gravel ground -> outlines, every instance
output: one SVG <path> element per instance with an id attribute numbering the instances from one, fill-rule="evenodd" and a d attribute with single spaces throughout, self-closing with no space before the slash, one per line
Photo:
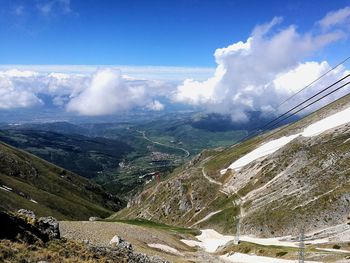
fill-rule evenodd
<path id="1" fill-rule="evenodd" d="M 222 262 L 218 257 L 200 250 L 199 251 L 195 251 L 180 241 L 181 238 L 187 238 L 184 236 L 177 236 L 174 234 L 161 230 L 121 223 L 111 222 L 102 222 L 96 221 L 92 222 L 88 221 L 60 221 L 60 228 L 61 236 L 70 239 L 84 241 L 88 241 L 92 244 L 102 246 L 108 246 L 110 240 L 116 235 L 121 237 L 132 244 L 137 252 L 145 253 L 149 255 L 157 255 L 166 259 L 172 262 L 212 262 L 210 263 Z M 146 244 L 162 244 L 174 248 L 183 253 L 183 256 L 175 256 L 160 250 L 151 248 Z"/>

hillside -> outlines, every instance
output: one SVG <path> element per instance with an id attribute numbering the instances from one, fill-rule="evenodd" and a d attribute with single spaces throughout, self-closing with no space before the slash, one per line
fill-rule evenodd
<path id="1" fill-rule="evenodd" d="M 115 169 L 125 156 L 133 150 L 129 145 L 119 140 L 114 140 L 103 138 L 90 138 L 82 135 L 74 134 L 64 134 L 56 132 L 40 130 L 9 129 L 7 130 L 0 130 L 0 140 L 12 146 L 22 149 L 64 168 L 85 177 L 90 178 L 95 177 L 104 170 Z M 55 127 L 59 128 L 58 123 Z"/>
<path id="2" fill-rule="evenodd" d="M 38 216 L 51 215 L 59 219 L 87 219 L 91 216 L 105 217 L 109 215 L 114 211 L 118 211 L 123 206 L 123 201 L 116 197 L 107 193 L 99 186 L 82 177 L 58 167 L 30 154 L 12 147 L 0 142 L 0 209 L 13 211 L 22 208 L 33 210 Z"/>
<path id="3" fill-rule="evenodd" d="M 346 123 L 325 130 L 321 133 L 308 136 L 302 134 L 311 125 L 350 107 L 350 94 L 295 123 L 264 134 L 226 149 L 204 151 L 185 166 L 177 170 L 169 177 L 157 185 L 150 186 L 128 203 L 128 207 L 114 215 L 110 219 L 142 218 L 170 224 L 200 228 L 212 228 L 222 233 L 235 233 L 237 220 L 240 216 L 241 233 L 263 237 L 294 235 L 298 234 L 302 226 L 308 233 L 329 227 L 338 226 L 338 230 L 334 229 L 334 233 L 342 231 L 340 226 L 346 227 L 349 222 L 350 206 L 350 170 L 349 150 L 350 124 Z M 281 147 L 277 147 L 269 154 L 263 154 L 246 163 L 249 152 L 261 150 L 266 143 L 276 143 L 286 139 L 290 142 Z M 238 169 L 226 169 L 236 161 L 245 163 Z M 319 124 L 327 127 L 323 122 Z"/>

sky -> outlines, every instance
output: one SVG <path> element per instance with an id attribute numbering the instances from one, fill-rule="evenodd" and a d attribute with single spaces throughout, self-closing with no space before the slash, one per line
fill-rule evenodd
<path id="1" fill-rule="evenodd" d="M 212 67 L 216 65 L 212 55 L 216 49 L 247 38 L 255 25 L 264 23 L 276 16 L 283 16 L 285 24 L 296 24 L 301 32 L 306 31 L 318 20 L 329 11 L 341 8 L 350 4 L 350 0 L 340 1 L 315 0 L 303 1 L 265 1 L 261 5 L 261 1 L 229 0 L 153 0 L 149 1 L 139 0 L 17 0 L 0 0 L 0 28 L 1 42 L 0 59 L 2 64 L 23 64 L 120 65 L 186 66 L 197 67 Z M 344 45 L 333 57 L 343 56 L 346 48 Z"/>
<path id="2" fill-rule="evenodd" d="M 0 109 L 10 111 L 35 107 L 55 106 L 57 110 L 87 116 L 100 116 L 114 114 L 138 108 L 154 111 L 162 111 L 167 107 L 166 103 L 189 105 L 210 112 L 230 114 L 233 121 L 248 121 L 247 111 L 260 111 L 266 114 L 275 113 L 284 109 L 277 109 L 278 102 L 284 99 L 328 70 L 334 65 L 349 55 L 350 13 L 350 0 L 270 1 L 219 0 L 142 1 L 138 0 L 123 1 L 91 0 L 0 0 Z M 348 73 L 349 64 L 339 68 L 299 97 L 299 101 L 316 91 L 322 86 Z"/>

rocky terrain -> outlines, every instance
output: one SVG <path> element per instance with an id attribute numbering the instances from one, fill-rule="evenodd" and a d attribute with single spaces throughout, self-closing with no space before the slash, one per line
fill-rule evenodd
<path id="1" fill-rule="evenodd" d="M 120 262 L 143 263 L 165 263 L 168 262 L 158 257 L 148 256 L 142 253 L 135 252 L 132 245 L 119 237 L 116 236 L 110 244 L 98 245 L 89 243 L 70 240 L 61 237 L 58 221 L 51 217 L 46 217 L 36 218 L 35 214 L 31 211 L 22 209 L 15 213 L 11 214 L 0 212 L 1 225 L 0 226 L 0 261 L 3 262 L 90 262 Z"/>
<path id="2" fill-rule="evenodd" d="M 350 220 L 350 157 L 349 153 L 350 145 L 350 124 L 346 123 L 311 137 L 299 136 L 273 153 L 257 159 L 244 166 L 239 170 L 229 169 L 223 173 L 219 171 L 228 167 L 233 162 L 267 142 L 301 132 L 307 126 L 350 107 L 350 96 L 348 95 L 299 121 L 293 124 L 253 138 L 243 143 L 235 145 L 229 148 L 203 152 L 194 159 L 187 165 L 175 171 L 169 178 L 154 186 L 146 189 L 138 196 L 130 201 L 127 208 L 114 215 L 110 219 L 142 218 L 171 224 L 201 228 L 212 228 L 222 233 L 235 233 L 237 222 L 239 217 L 241 233 L 264 237 L 269 237 L 289 235 L 298 235 L 302 227 L 307 232 L 315 231 L 337 225 L 347 225 Z"/>

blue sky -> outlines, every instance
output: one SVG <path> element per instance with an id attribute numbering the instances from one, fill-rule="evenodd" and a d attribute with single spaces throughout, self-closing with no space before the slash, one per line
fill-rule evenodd
<path id="1" fill-rule="evenodd" d="M 328 12 L 350 5 L 350 0 L 267 1 L 221 0 L 180 0 L 176 1 L 160 0 L 149 1 L 139 0 L 122 1 L 114 0 L 0 0 L 0 33 L 1 37 L 0 50 L 0 64 L 42 64 L 129 65 L 179 66 L 214 67 L 213 53 L 217 48 L 226 46 L 238 41 L 247 39 L 255 25 L 267 22 L 276 16 L 282 16 L 286 25 L 295 24 L 300 32 L 307 31 Z M 336 61 L 345 56 L 347 44 L 340 42 L 336 46 L 328 47 L 315 55 L 322 59 L 326 58 L 331 62 Z"/>
<path id="2" fill-rule="evenodd" d="M 180 0 L 176 1 L 158 0 L 122 0 L 0 0 L 0 110 L 13 111 L 34 108 L 41 109 L 54 108 L 57 112 L 88 116 L 103 116 L 123 113 L 137 109 L 148 111 L 163 111 L 180 105 L 205 111 L 231 115 L 233 121 L 241 122 L 248 121 L 250 111 L 256 111 L 270 115 L 282 112 L 350 72 L 350 61 L 328 75 L 284 105 L 284 109 L 277 107 L 279 103 L 325 73 L 334 65 L 350 55 L 350 0 L 266 1 L 224 0 Z M 316 107 L 322 106 L 349 92 L 350 87 L 329 97 Z"/>

